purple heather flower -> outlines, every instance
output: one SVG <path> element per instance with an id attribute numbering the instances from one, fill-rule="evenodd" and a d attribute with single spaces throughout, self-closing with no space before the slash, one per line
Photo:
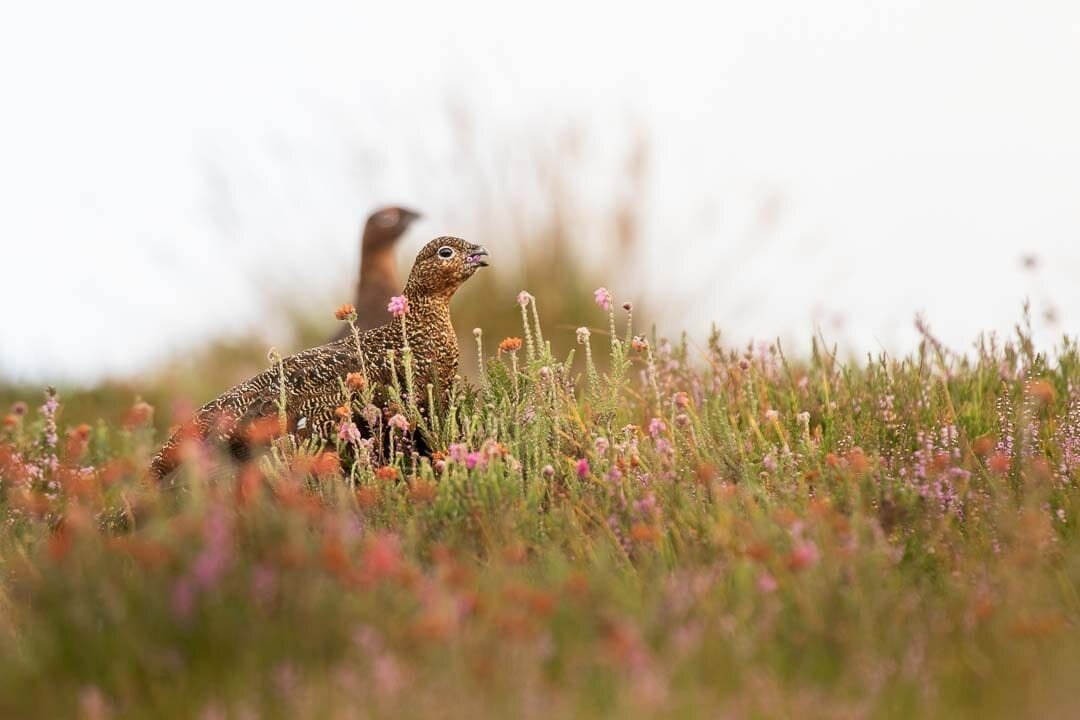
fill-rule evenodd
<path id="1" fill-rule="evenodd" d="M 358 443 L 362 438 L 359 429 L 352 421 L 343 421 L 340 425 L 338 431 L 338 438 L 344 442 L 349 443 Z"/>
<path id="2" fill-rule="evenodd" d="M 16 401 L 11 407 L 11 412 L 16 416 L 23 416 L 27 414 L 28 408 L 27 403 L 20 401 Z"/>
<path id="3" fill-rule="evenodd" d="M 767 594 L 774 592 L 778 587 L 778 583 L 772 575 L 766 571 L 762 571 L 757 580 L 757 586 L 760 592 Z"/>
<path id="4" fill-rule="evenodd" d="M 448 449 L 449 458 L 456 463 L 464 463 L 469 451 L 467 446 L 465 444 L 457 443 L 452 443 Z"/>
<path id="5" fill-rule="evenodd" d="M 409 305 L 407 297 L 403 295 L 398 296 L 394 296 L 391 298 L 387 307 L 388 311 L 396 318 L 400 318 L 406 315 L 409 310 Z"/>
<path id="6" fill-rule="evenodd" d="M 479 465 L 483 466 L 483 456 L 478 452 L 469 452 L 466 456 L 464 460 L 467 469 L 471 470 L 475 468 Z"/>
<path id="7" fill-rule="evenodd" d="M 606 312 L 610 312 L 612 308 L 612 299 L 609 290 L 605 287 L 600 287 L 594 291 L 594 300 L 597 305 Z"/>
<path id="8" fill-rule="evenodd" d="M 659 417 L 655 417 L 650 420 L 649 427 L 649 434 L 654 438 L 658 437 L 662 433 L 666 431 L 666 425 Z"/>

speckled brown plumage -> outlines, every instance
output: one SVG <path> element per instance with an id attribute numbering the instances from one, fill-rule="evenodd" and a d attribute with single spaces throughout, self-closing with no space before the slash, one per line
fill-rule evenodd
<path id="1" fill-rule="evenodd" d="M 386 308 L 389 298 L 399 292 L 402 286 L 400 281 L 394 256 L 394 247 L 399 239 L 413 222 L 420 217 L 419 213 L 405 208 L 392 206 L 379 209 L 369 216 L 362 233 L 360 259 L 354 303 L 357 315 L 356 325 L 361 332 L 383 325 L 386 317 Z M 349 327 L 342 325 L 330 340 L 339 340 L 349 335 Z"/>
<path id="2" fill-rule="evenodd" d="M 486 266 L 486 249 L 455 237 L 439 237 L 429 243 L 418 253 L 404 291 L 410 305 L 404 324 L 414 359 L 414 380 L 419 396 L 428 383 L 444 388 L 458 372 L 459 349 L 449 310 L 450 297 L 479 267 Z M 315 437 L 332 441 L 339 423 L 334 411 L 342 404 L 341 384 L 349 373 L 361 371 L 361 360 L 352 336 L 284 358 L 288 430 L 300 438 Z M 251 435 L 246 431 L 261 419 L 277 417 L 280 388 L 279 371 L 274 367 L 237 386 L 199 409 L 189 426 L 175 433 L 152 460 L 151 473 L 161 479 L 177 466 L 179 445 L 187 438 L 210 439 L 230 446 L 237 454 L 245 451 Z M 391 318 L 384 308 L 384 315 L 390 322 L 359 335 L 369 382 L 382 389 L 392 382 L 388 351 L 394 350 L 398 359 L 394 365 L 404 388 L 401 358 L 403 346 L 402 319 Z M 376 391 L 376 403 L 386 404 L 386 390 Z"/>

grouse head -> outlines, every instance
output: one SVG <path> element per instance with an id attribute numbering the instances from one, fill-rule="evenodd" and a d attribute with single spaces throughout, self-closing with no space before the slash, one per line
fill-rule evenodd
<path id="1" fill-rule="evenodd" d="M 406 286 L 406 295 L 413 297 L 444 297 L 448 299 L 460 286 L 475 273 L 478 268 L 487 266 L 488 251 L 484 247 L 470 243 L 460 238 L 449 236 L 433 239 L 421 249 L 416 258 Z"/>
<path id="2" fill-rule="evenodd" d="M 380 209 L 371 214 L 366 223 L 363 235 L 363 242 L 365 246 L 375 246 L 390 245 L 403 235 L 411 224 L 422 216 L 419 213 L 409 209 L 395 206 L 389 206 Z"/>

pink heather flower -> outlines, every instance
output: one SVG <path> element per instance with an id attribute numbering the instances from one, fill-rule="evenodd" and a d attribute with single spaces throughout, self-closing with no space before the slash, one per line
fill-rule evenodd
<path id="1" fill-rule="evenodd" d="M 256 603 L 263 605 L 267 605 L 273 600 L 278 588 L 278 576 L 273 567 L 265 564 L 259 564 L 254 567 L 251 574 L 251 594 Z"/>
<path id="2" fill-rule="evenodd" d="M 576 331 L 577 339 L 578 344 L 583 344 L 588 341 L 591 334 L 590 330 L 586 327 L 582 326 L 584 327 L 579 327 Z"/>
<path id="3" fill-rule="evenodd" d="M 672 400 L 676 407 L 681 410 L 685 410 L 689 407 L 690 401 L 688 393 L 681 391 L 674 394 Z"/>
<path id="4" fill-rule="evenodd" d="M 396 318 L 400 318 L 406 315 L 409 310 L 409 305 L 407 297 L 403 295 L 392 297 L 387 307 L 389 312 Z"/>
<path id="5" fill-rule="evenodd" d="M 379 408 L 373 404 L 367 404 L 361 412 L 362 417 L 369 426 L 375 426 L 377 423 L 381 414 Z"/>
<path id="6" fill-rule="evenodd" d="M 464 444 L 454 443 L 449 446 L 448 451 L 449 457 L 453 462 L 460 463 L 464 463 L 468 454 L 468 447 Z"/>
<path id="7" fill-rule="evenodd" d="M 555 468 L 549 464 L 544 466 L 541 472 L 543 476 L 547 479 L 551 479 L 555 474 Z"/>
<path id="8" fill-rule="evenodd" d="M 18 416 L 24 416 L 28 411 L 28 407 L 26 402 L 20 401 L 16 401 L 11 407 L 11 411 L 13 415 Z"/>
<path id="9" fill-rule="evenodd" d="M 766 571 L 762 571 L 757 580 L 757 586 L 760 591 L 765 594 L 769 594 L 777 590 L 778 584 L 774 577 Z"/>
<path id="10" fill-rule="evenodd" d="M 186 620 L 190 618 L 193 612 L 195 603 L 195 590 L 190 580 L 186 577 L 182 577 L 173 584 L 171 600 L 171 607 L 174 617 L 180 620 Z"/>
<path id="11" fill-rule="evenodd" d="M 598 455 L 605 455 L 609 448 L 609 441 L 604 437 L 599 437 L 594 441 L 594 446 L 595 450 Z"/>
<path id="12" fill-rule="evenodd" d="M 345 421 L 340 424 L 338 431 L 338 438 L 344 442 L 349 443 L 358 443 L 362 438 L 358 428 L 352 421 Z"/>
<path id="13" fill-rule="evenodd" d="M 770 452 L 763 458 L 763 464 L 766 470 L 770 472 L 775 472 L 778 468 L 778 463 L 774 452 Z"/>
<path id="14" fill-rule="evenodd" d="M 403 432 L 407 432 L 409 428 L 409 424 L 406 418 L 399 413 L 393 416 L 389 419 L 388 423 L 391 428 L 396 428 Z"/>
<path id="15" fill-rule="evenodd" d="M 526 291 L 523 290 L 518 293 L 517 298 L 517 303 L 523 308 L 527 306 L 529 302 L 533 300 L 533 296 Z"/>
<path id="16" fill-rule="evenodd" d="M 214 505 L 207 512 L 203 529 L 203 549 L 194 561 L 191 569 L 192 577 L 198 588 L 210 589 L 217 585 L 227 570 L 232 558 L 232 524 L 226 510 L 219 505 Z"/>
<path id="17" fill-rule="evenodd" d="M 597 305 L 606 312 L 610 312 L 612 308 L 612 299 L 609 290 L 605 287 L 600 287 L 594 291 L 594 300 Z"/>
<path id="18" fill-rule="evenodd" d="M 792 551 L 788 559 L 789 567 L 794 570 L 800 570 L 816 564 L 820 560 L 820 555 L 817 546 L 812 542 L 807 541 L 796 545 Z"/>
<path id="19" fill-rule="evenodd" d="M 576 468 L 576 472 L 579 478 L 584 478 L 588 476 L 590 472 L 590 467 L 588 462 L 586 458 L 582 458 L 577 461 Z"/>
<path id="20" fill-rule="evenodd" d="M 649 427 L 649 434 L 654 438 L 658 437 L 661 434 L 666 431 L 666 424 L 659 418 L 655 417 L 650 420 Z"/>
<path id="21" fill-rule="evenodd" d="M 471 470 L 475 468 L 479 465 L 482 466 L 483 462 L 483 456 L 478 452 L 469 452 L 466 456 L 464 461 L 467 469 Z"/>

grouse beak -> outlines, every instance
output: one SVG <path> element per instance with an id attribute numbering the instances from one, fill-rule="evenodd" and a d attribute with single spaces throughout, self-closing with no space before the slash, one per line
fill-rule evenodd
<path id="1" fill-rule="evenodd" d="M 475 267 L 487 267 L 488 265 L 487 257 L 489 256 L 487 249 L 482 246 L 475 246 L 468 257 L 469 264 Z"/>

